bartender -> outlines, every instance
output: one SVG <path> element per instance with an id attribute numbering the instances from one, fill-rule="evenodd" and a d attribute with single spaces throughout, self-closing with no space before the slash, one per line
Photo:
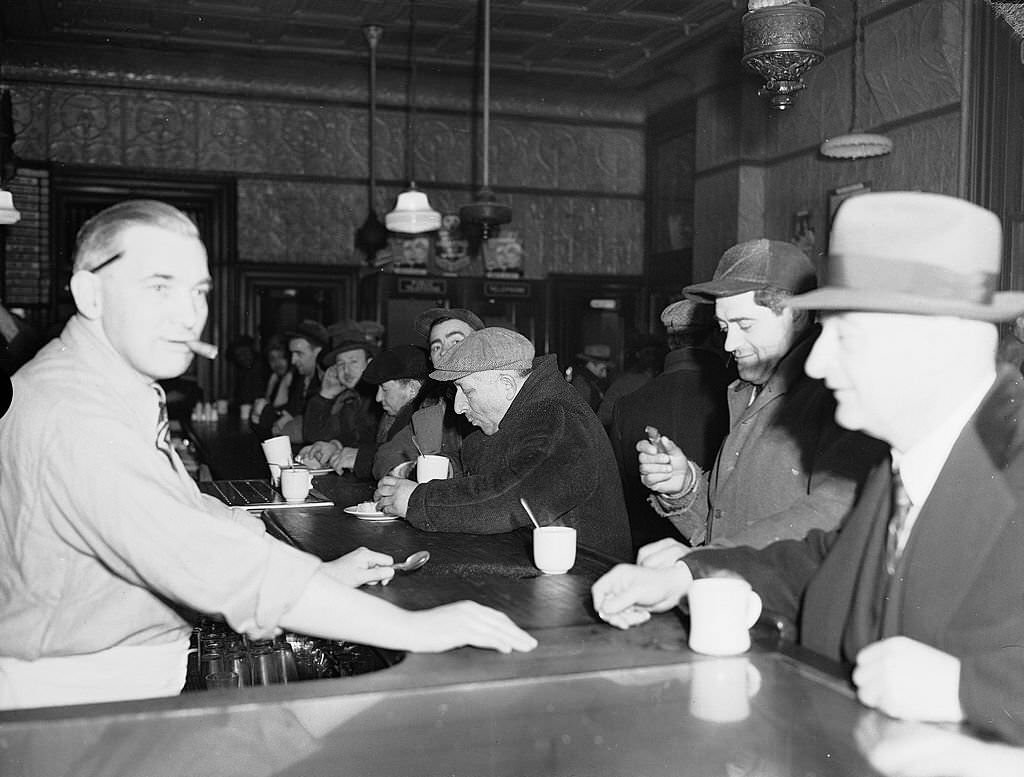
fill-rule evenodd
<path id="1" fill-rule="evenodd" d="M 393 574 L 391 557 L 362 548 L 329 564 L 267 536 L 260 521 L 200 494 L 169 442 L 164 399 L 157 381 L 182 375 L 198 352 L 208 356 L 210 347 L 198 340 L 205 324 L 211 283 L 206 252 L 193 224 L 181 211 L 154 200 L 120 202 L 91 218 L 78 233 L 71 287 L 77 310 L 62 332 L 13 378 L 13 405 L 0 422 L 0 699 L 0 708 L 32 707 L 175 695 L 184 683 L 190 621 L 182 613 L 196 611 L 222 617 L 236 631 L 264 639 L 285 630 L 412 651 L 443 651 L 466 643 L 507 652 L 532 649 L 537 643 L 503 614 L 469 601 L 411 613 L 356 589 L 361 583 L 386 582 Z"/>

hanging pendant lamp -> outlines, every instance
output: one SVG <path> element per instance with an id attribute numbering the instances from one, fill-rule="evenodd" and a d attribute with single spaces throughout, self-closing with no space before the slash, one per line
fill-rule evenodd
<path id="1" fill-rule="evenodd" d="M 370 55 L 368 151 L 368 214 L 362 226 L 357 229 L 355 236 L 355 246 L 366 255 L 367 262 L 373 263 L 378 252 L 388 245 L 389 232 L 378 216 L 375 209 L 375 190 L 376 186 L 375 167 L 376 82 L 376 53 L 378 44 L 384 29 L 376 25 L 367 25 L 362 28 L 370 50 Z"/>
<path id="2" fill-rule="evenodd" d="M 851 92 L 852 97 L 851 120 L 851 128 L 847 134 L 826 139 L 820 146 L 820 153 L 825 157 L 837 159 L 859 159 L 886 155 L 893 150 L 892 140 L 882 134 L 866 133 L 858 129 L 859 85 L 862 79 L 867 83 L 863 64 L 864 42 L 864 26 L 861 17 L 859 0 L 853 0 L 854 10 L 854 38 L 853 42 Z"/>
<path id="3" fill-rule="evenodd" d="M 415 99 L 416 71 L 414 51 L 415 35 L 415 1 L 410 0 L 410 22 L 408 47 L 409 71 L 409 101 L 406 132 L 407 136 L 406 161 L 409 188 L 398 196 L 394 209 L 385 216 L 386 228 L 393 232 L 405 234 L 416 234 L 438 230 L 441 225 L 441 214 L 431 207 L 426 194 L 416 189 L 414 170 L 415 144 Z"/>
<path id="4" fill-rule="evenodd" d="M 483 0 L 483 25 L 484 29 L 483 72 L 482 133 L 482 185 L 477 193 L 475 201 L 460 208 L 460 220 L 464 230 L 483 241 L 496 235 L 501 225 L 511 221 L 512 212 L 510 207 L 498 202 L 489 185 L 489 118 L 490 84 L 490 0 Z"/>

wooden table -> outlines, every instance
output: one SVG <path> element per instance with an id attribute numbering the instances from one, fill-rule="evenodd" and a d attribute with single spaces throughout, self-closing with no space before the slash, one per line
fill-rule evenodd
<path id="1" fill-rule="evenodd" d="M 404 522 L 368 523 L 327 508 L 299 508 L 266 514 L 269 530 L 328 559 L 362 544 L 402 557 L 417 549 L 430 549 L 433 558 L 424 568 L 371 591 L 408 608 L 419 608 L 468 596 L 502 608 L 539 638 L 539 647 L 531 653 L 507 655 L 467 647 L 439 655 L 411 654 L 389 669 L 355 677 L 240 690 L 186 694 L 176 698 L 0 714 L 0 773 L 6 775 L 149 775 L 341 775 L 647 776 L 868 777 L 875 774 L 857 747 L 857 728 L 880 725 L 887 719 L 859 705 L 844 680 L 761 641 L 742 657 L 712 658 L 690 653 L 679 613 L 664 613 L 641 627 L 622 632 L 598 621 L 589 605 L 589 586 L 612 560 L 584 549 L 568 576 L 542 576 L 532 566 L 525 534 L 483 536 L 422 533 Z"/>

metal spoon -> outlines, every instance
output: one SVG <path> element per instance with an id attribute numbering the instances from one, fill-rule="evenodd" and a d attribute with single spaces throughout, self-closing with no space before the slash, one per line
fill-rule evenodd
<path id="1" fill-rule="evenodd" d="M 429 551 L 424 550 L 413 553 L 403 562 L 398 562 L 393 565 L 393 569 L 397 572 L 411 572 L 420 568 L 426 564 L 430 557 Z"/>

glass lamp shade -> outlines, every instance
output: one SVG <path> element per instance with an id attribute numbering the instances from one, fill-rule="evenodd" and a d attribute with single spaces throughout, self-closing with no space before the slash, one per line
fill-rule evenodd
<path id="1" fill-rule="evenodd" d="M 426 194 L 412 188 L 398 195 L 394 210 L 386 214 L 385 221 L 388 230 L 399 233 L 414 234 L 439 230 L 441 225 L 441 214 L 437 211 L 432 209 Z"/>
<path id="2" fill-rule="evenodd" d="M 876 134 L 851 132 L 851 133 L 827 139 L 820 145 L 820 153 L 826 157 L 840 159 L 854 159 L 881 156 L 890 153 L 893 148 L 893 143 L 887 136 Z"/>
<path id="3" fill-rule="evenodd" d="M 760 95 L 769 95 L 772 107 L 783 111 L 793 104 L 793 94 L 805 88 L 802 76 L 809 68 L 821 62 L 824 56 L 822 45 L 825 13 L 809 5 L 792 3 L 787 5 L 770 6 L 748 11 L 742 18 L 743 36 L 743 49 L 742 64 L 762 77 L 766 83 L 758 90 Z"/>
<path id="4" fill-rule="evenodd" d="M 12 194 L 0 188 L 0 225 L 9 225 L 17 223 L 21 217 L 20 212 L 14 207 Z"/>

